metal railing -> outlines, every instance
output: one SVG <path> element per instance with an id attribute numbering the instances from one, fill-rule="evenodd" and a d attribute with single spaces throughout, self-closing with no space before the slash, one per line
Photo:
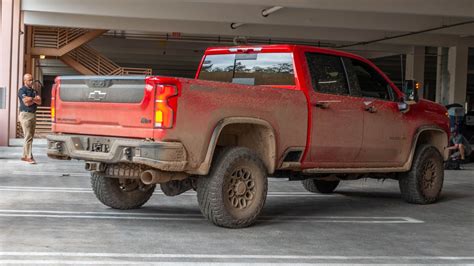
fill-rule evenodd
<path id="1" fill-rule="evenodd" d="M 86 45 L 77 48 L 68 53 L 67 55 L 76 62 L 93 73 L 97 75 L 152 75 L 152 69 L 146 68 L 134 68 L 122 67 L 117 64 L 111 60 L 101 54 L 97 51 Z"/>
<path id="2" fill-rule="evenodd" d="M 54 48 L 58 49 L 64 46 L 90 31 L 89 29 L 71 28 L 45 27 L 33 27 L 32 40 L 32 47 L 37 48 Z"/>

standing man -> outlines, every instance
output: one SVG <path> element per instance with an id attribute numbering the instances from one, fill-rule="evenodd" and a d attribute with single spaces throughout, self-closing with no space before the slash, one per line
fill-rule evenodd
<path id="1" fill-rule="evenodd" d="M 25 161 L 31 164 L 36 164 L 32 152 L 32 147 L 33 139 L 35 131 L 36 123 L 36 110 L 38 105 L 41 105 L 41 98 L 38 93 L 33 87 L 33 78 L 31 74 L 25 74 L 23 78 L 24 86 L 20 88 L 18 94 L 20 106 L 20 112 L 19 119 L 23 130 L 24 136 L 23 155 L 21 159 L 23 161 Z"/>

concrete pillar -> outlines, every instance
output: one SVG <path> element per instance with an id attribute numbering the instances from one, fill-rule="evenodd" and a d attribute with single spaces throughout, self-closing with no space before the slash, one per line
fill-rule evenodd
<path id="1" fill-rule="evenodd" d="M 466 103 L 467 83 L 468 61 L 468 46 L 462 44 L 458 44 L 457 46 L 449 48 L 448 57 L 448 70 L 450 78 L 449 83 L 449 88 L 448 99 L 449 103 L 458 103 L 464 106 Z"/>
<path id="2" fill-rule="evenodd" d="M 420 83 L 424 85 L 425 60 L 425 46 L 414 46 L 411 50 L 407 55 L 406 59 L 405 80 L 415 80 Z M 420 98 L 424 98 L 424 92 L 422 88 L 419 92 Z"/>
<path id="3" fill-rule="evenodd" d="M 456 46 L 447 48 L 441 47 L 438 48 L 438 63 L 436 75 L 436 101 L 444 105 L 455 103 L 463 104 L 463 107 L 466 103 L 467 81 L 467 73 L 468 67 L 467 63 L 469 52 L 469 46 L 460 43 Z"/>
<path id="4" fill-rule="evenodd" d="M 20 0 L 1 0 L 1 8 L 0 55 L 0 142 L 0 146 L 7 146 L 10 138 L 15 138 L 17 114 L 17 101 L 16 97 L 19 84 L 19 79 L 20 69 L 23 69 L 23 64 L 20 60 L 24 50 L 20 40 L 21 19 L 20 4 Z"/>
<path id="5" fill-rule="evenodd" d="M 438 48 L 437 80 L 437 86 L 436 101 L 444 105 L 455 103 L 459 103 L 465 106 L 466 102 L 468 65 L 468 46 L 459 42 L 457 46 L 446 48 Z"/>
<path id="6" fill-rule="evenodd" d="M 438 47 L 437 52 L 437 68 L 436 91 L 436 102 L 445 105 L 449 104 L 448 95 L 449 89 L 449 85 L 450 77 L 448 69 L 448 56 L 449 48 L 442 47 Z"/>

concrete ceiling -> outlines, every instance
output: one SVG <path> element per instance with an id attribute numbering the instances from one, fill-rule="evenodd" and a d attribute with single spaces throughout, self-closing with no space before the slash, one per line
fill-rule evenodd
<path id="1" fill-rule="evenodd" d="M 261 43 L 294 42 L 334 47 L 347 46 L 342 49 L 372 58 L 408 53 L 413 45 L 430 46 L 455 46 L 460 44 L 474 47 L 474 23 L 445 28 L 440 27 L 474 21 L 474 0 L 468 0 L 269 0 L 127 0 L 83 0 L 79 1 L 67 0 L 21 0 L 25 23 L 31 25 L 92 28 L 112 30 L 105 36 L 94 40 L 91 45 L 118 63 L 127 66 L 142 65 L 151 66 L 155 69 L 173 69 L 178 72 L 187 73 L 194 70 L 205 48 L 211 45 L 232 45 L 227 41 L 236 36 L 243 36 Z M 262 10 L 279 5 L 283 8 L 265 17 L 261 15 Z M 398 38 L 393 37 L 425 30 L 430 31 Z M 243 24 L 235 29 L 230 28 L 232 23 Z M 364 43 L 379 40 L 369 44 Z"/>
<path id="2" fill-rule="evenodd" d="M 291 38 L 330 42 L 337 44 L 347 44 L 369 41 L 406 33 L 440 27 L 474 20 L 474 1 L 470 0 L 316 0 L 262 0 L 258 1 L 250 0 L 128 0 L 87 0 L 75 1 L 53 0 L 22 0 L 22 8 L 25 12 L 25 23 L 35 25 L 65 26 L 151 32 L 177 32 L 192 34 L 278 38 Z M 426 33 L 388 40 L 381 42 L 401 45 L 452 46 L 460 42 L 474 43 L 474 23 L 432 31 Z M 264 18 L 261 14 L 261 10 L 277 5 L 283 8 Z M 231 23 L 244 23 L 235 30 L 230 27 Z"/>

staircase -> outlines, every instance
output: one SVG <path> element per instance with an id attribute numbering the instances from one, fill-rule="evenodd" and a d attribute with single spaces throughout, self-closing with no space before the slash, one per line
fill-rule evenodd
<path id="1" fill-rule="evenodd" d="M 120 66 L 108 58 L 102 55 L 97 51 L 86 45 L 86 43 L 108 31 L 106 30 L 100 30 L 73 28 L 46 27 L 30 26 L 31 30 L 29 34 L 28 42 L 30 61 L 32 55 L 36 56 L 43 55 L 51 57 L 59 57 L 59 59 L 83 75 L 152 75 L 152 69 L 146 68 L 129 68 Z M 51 132 L 51 112 L 49 107 L 38 107 L 37 112 L 37 119 L 35 136 L 40 138 L 44 137 Z M 17 137 L 23 137 L 23 133 L 19 121 L 17 124 Z"/>
<path id="2" fill-rule="evenodd" d="M 132 68 L 122 67 L 117 64 L 90 47 L 86 45 L 81 46 L 60 57 L 62 61 L 80 73 L 86 75 L 152 75 L 152 69 L 144 68 Z"/>
<path id="3" fill-rule="evenodd" d="M 67 53 L 94 39 L 108 31 L 106 30 L 97 30 L 74 28 L 43 27 L 38 27 L 32 27 L 31 44 L 31 53 L 36 55 L 57 56 L 62 56 Z"/>

